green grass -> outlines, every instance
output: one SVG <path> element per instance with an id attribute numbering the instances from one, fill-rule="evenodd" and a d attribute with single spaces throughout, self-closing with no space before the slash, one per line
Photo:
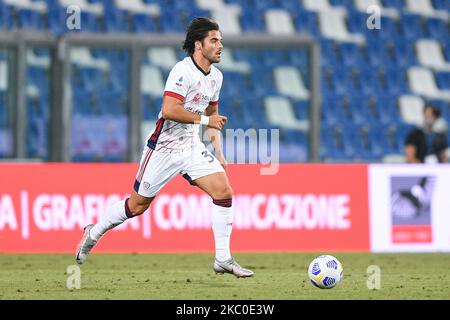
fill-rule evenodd
<path id="1" fill-rule="evenodd" d="M 235 254 L 236 259 L 244 266 L 251 268 L 255 271 L 255 277 L 246 279 L 238 279 L 230 275 L 215 275 L 211 268 L 213 257 L 209 254 L 141 254 L 119 255 L 92 254 L 87 262 L 81 266 L 81 289 L 68 290 L 66 286 L 67 276 L 66 271 L 68 266 L 76 264 L 72 255 L 18 255 L 0 254 L 0 299 L 245 299 L 420 299 L 450 299 L 450 254 L 333 254 L 342 262 L 345 274 L 343 281 L 336 287 L 330 290 L 320 290 L 310 284 L 306 273 L 309 263 L 317 254 L 278 253 L 280 254 Z M 381 269 L 381 290 L 368 290 L 366 284 L 368 276 L 366 272 L 369 265 L 378 265 Z"/>

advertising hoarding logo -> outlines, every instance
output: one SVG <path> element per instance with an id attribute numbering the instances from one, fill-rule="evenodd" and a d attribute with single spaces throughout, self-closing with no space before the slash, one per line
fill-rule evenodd
<path id="1" fill-rule="evenodd" d="M 392 229 L 392 239 L 393 243 L 432 243 L 432 225 L 431 221 L 432 207 L 432 202 L 433 194 L 436 182 L 436 177 L 432 176 L 393 176 L 391 179 L 391 207 Z"/>

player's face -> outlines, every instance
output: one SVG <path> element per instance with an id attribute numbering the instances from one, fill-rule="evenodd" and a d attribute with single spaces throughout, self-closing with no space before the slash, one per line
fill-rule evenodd
<path id="1" fill-rule="evenodd" d="M 223 48 L 221 32 L 220 31 L 212 30 L 213 31 L 209 31 L 209 33 L 207 37 L 203 40 L 202 49 L 202 53 L 205 58 L 211 63 L 216 63 L 220 62 L 221 58 L 221 53 Z"/>

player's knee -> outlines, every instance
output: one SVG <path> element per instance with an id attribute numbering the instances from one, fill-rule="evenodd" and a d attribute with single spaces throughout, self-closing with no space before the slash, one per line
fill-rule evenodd
<path id="1" fill-rule="evenodd" d="M 228 185 L 223 187 L 218 190 L 217 191 L 214 196 L 215 199 L 231 199 L 233 195 L 233 191 L 231 187 L 231 186 Z"/>
<path id="2" fill-rule="evenodd" d="M 149 205 L 150 204 L 131 204 L 130 206 L 129 204 L 129 209 L 127 213 L 130 217 L 134 217 L 138 216 L 142 214 L 148 209 Z"/>

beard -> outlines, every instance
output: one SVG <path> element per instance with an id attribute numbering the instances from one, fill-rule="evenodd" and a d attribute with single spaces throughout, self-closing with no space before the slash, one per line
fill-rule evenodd
<path id="1" fill-rule="evenodd" d="M 208 55 L 203 54 L 203 55 L 211 64 L 215 63 L 219 63 L 221 61 L 221 57 L 216 55 L 218 54 L 216 53 L 212 53 Z"/>

